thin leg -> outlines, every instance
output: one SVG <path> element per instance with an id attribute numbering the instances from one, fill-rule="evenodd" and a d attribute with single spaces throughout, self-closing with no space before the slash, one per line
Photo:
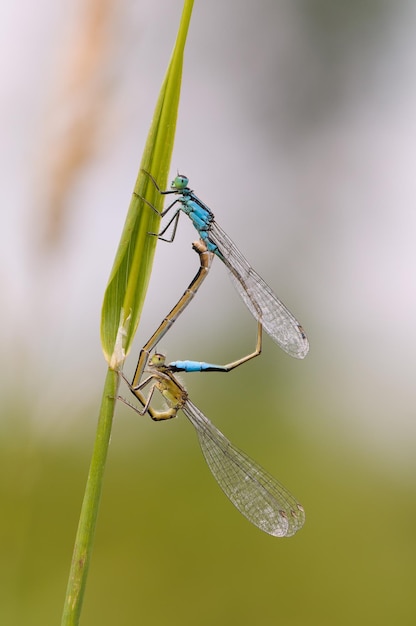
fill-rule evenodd
<path id="1" fill-rule="evenodd" d="M 141 389 L 145 387 L 149 382 L 155 378 L 154 376 L 150 376 L 134 389 L 122 372 L 118 373 L 123 379 L 137 400 L 142 404 L 143 408 L 140 409 L 121 396 L 117 396 L 117 399 L 121 401 L 143 417 L 147 412 L 154 421 L 158 421 L 175 418 L 179 409 L 172 407 L 164 411 L 157 411 L 150 406 L 151 401 L 155 390 L 157 386 L 156 382 L 153 383 L 147 398 L 141 393 Z"/>
<path id="2" fill-rule="evenodd" d="M 121 401 L 125 404 L 131 408 L 140 415 L 143 415 L 147 412 L 153 421 L 160 421 L 175 418 L 179 409 L 170 408 L 165 411 L 158 411 L 154 410 L 151 406 L 148 406 L 146 410 L 140 410 L 138 407 L 121 396 L 117 396 L 117 399 Z M 132 391 L 139 402 L 144 405 L 146 404 L 146 398 L 139 392 L 134 392 L 130 389 Z"/>
<path id="3" fill-rule="evenodd" d="M 157 210 L 157 209 L 152 203 L 142 196 L 133 191 L 133 195 L 140 199 L 141 200 L 146 204 L 156 213 L 161 217 L 163 217 L 170 211 L 172 207 L 180 201 L 179 197 L 173 201 L 168 207 L 161 212 Z M 170 221 L 169 224 L 171 223 Z"/>
<path id="4" fill-rule="evenodd" d="M 135 397 L 140 401 L 143 406 L 142 411 L 135 406 L 131 404 L 119 395 L 118 398 L 128 405 L 132 407 L 135 411 L 141 415 L 143 415 L 148 412 L 150 403 L 156 386 L 154 382 L 152 386 L 147 399 L 142 395 L 141 390 L 151 382 L 154 378 L 154 376 L 150 376 L 142 382 L 134 389 L 122 371 L 118 371 L 119 374 Z"/>
<path id="5" fill-rule="evenodd" d="M 149 232 L 148 234 L 156 237 L 162 241 L 172 243 L 175 237 L 180 213 L 180 208 L 174 214 L 165 227 L 158 233 Z M 146 204 L 156 213 L 162 218 L 166 215 L 169 210 L 180 200 L 177 199 L 167 207 L 164 211 L 160 212 L 146 199 L 135 192 L 133 192 L 133 196 L 134 195 L 142 200 Z M 173 222 L 174 222 L 173 232 L 170 238 L 163 238 L 162 236 Z"/>
<path id="6" fill-rule="evenodd" d="M 203 241 L 200 240 L 193 243 L 192 247 L 199 255 L 200 263 L 200 267 L 194 278 L 177 303 L 164 319 L 158 328 L 141 350 L 133 379 L 131 385 L 132 390 L 139 389 L 139 383 L 149 357 L 150 353 L 171 327 L 175 321 L 188 305 L 205 279 L 208 274 L 213 257 L 212 253 L 208 252 Z"/>
<path id="7" fill-rule="evenodd" d="M 176 194 L 179 192 L 175 189 L 162 191 L 154 177 L 150 173 L 143 169 L 141 171 L 147 175 L 150 178 L 159 194 L 162 195 L 167 195 Z M 180 201 L 180 198 L 175 199 L 169 206 L 159 213 L 156 208 L 143 198 L 144 201 L 151 206 L 151 208 L 160 214 L 161 217 L 164 217 L 171 209 L 176 203 Z"/>
<path id="8" fill-rule="evenodd" d="M 175 237 L 179 219 L 180 215 L 180 209 L 178 209 L 165 227 L 158 233 L 149 233 L 156 236 L 157 236 L 159 240 L 166 242 L 171 243 L 173 242 Z M 161 236 L 165 233 L 172 223 L 174 223 L 172 234 L 170 238 L 164 238 Z M 161 216 L 165 215 L 165 211 Z"/>
<path id="9" fill-rule="evenodd" d="M 146 170 L 145 171 L 142 167 L 141 171 L 147 175 L 152 181 L 157 191 L 162 195 L 169 195 L 177 193 L 177 190 L 174 189 L 170 190 L 161 190 L 155 178 Z"/>

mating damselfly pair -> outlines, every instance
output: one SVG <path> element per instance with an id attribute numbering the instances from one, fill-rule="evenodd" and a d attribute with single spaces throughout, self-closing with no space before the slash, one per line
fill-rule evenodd
<path id="1" fill-rule="evenodd" d="M 228 372 L 260 354 L 262 346 L 262 328 L 266 331 L 284 351 L 296 358 L 304 358 L 310 347 L 302 327 L 265 282 L 253 269 L 228 236 L 218 225 L 211 210 L 200 200 L 188 186 L 188 177 L 178 174 L 172 182 L 171 190 L 161 191 L 152 175 L 146 173 L 162 195 L 177 194 L 174 201 L 161 213 L 162 218 L 177 205 L 174 215 L 156 236 L 162 240 L 172 242 L 175 236 L 181 210 L 189 216 L 200 237 L 192 246 L 199 256 L 200 264 L 199 270 L 182 296 L 141 350 L 132 383 L 122 375 L 130 390 L 143 407 L 139 409 L 124 399 L 119 398 L 141 414 L 148 413 L 153 420 L 173 419 L 181 409 L 195 428 L 205 458 L 214 477 L 229 499 L 246 518 L 263 531 L 275 536 L 291 536 L 302 527 L 305 517 L 303 508 L 289 491 L 255 462 L 229 442 L 225 437 L 191 401 L 185 389 L 174 376 L 175 372 L 213 371 Z M 151 356 L 151 352 L 190 302 L 207 276 L 214 256 L 218 257 L 226 266 L 238 292 L 258 323 L 256 348 L 252 353 L 225 365 L 221 365 L 192 361 L 176 361 L 166 364 L 164 356 L 157 353 Z M 169 408 L 164 411 L 157 411 L 150 405 L 155 390 L 160 391 Z M 150 376 L 140 382 L 147 363 Z M 162 237 L 172 224 L 172 235 L 169 239 Z M 146 399 L 142 391 L 148 384 L 151 388 Z"/>

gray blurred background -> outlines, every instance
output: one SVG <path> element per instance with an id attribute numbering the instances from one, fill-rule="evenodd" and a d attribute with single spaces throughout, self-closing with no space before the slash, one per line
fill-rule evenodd
<path id="1" fill-rule="evenodd" d="M 158 425 L 121 406 L 117 409 L 82 624 L 249 624 L 297 626 L 415 623 L 415 342 L 415 262 L 416 4 L 410 1 L 261 0 L 250 2 L 196 2 L 186 49 L 183 84 L 171 178 L 179 168 L 244 254 L 304 325 L 312 350 L 303 363 L 290 359 L 266 337 L 262 357 L 229 375 L 211 374 L 182 377 L 194 402 L 234 442 L 284 483 L 305 506 L 305 528 L 292 539 L 273 539 L 248 524 L 222 495 L 205 465 L 192 429 L 183 417 Z M 3 218 L 0 249 L 1 326 L 1 411 L 0 622 L 9 625 L 45 625 L 59 622 L 106 369 L 99 342 L 99 321 L 103 294 L 119 240 L 157 95 L 174 42 L 182 8 L 180 0 L 121 2 L 94 0 L 54 3 L 48 0 L 36 4 L 3 2 L 0 11 L 3 86 L 0 105 Z M 226 362 L 253 350 L 257 326 L 234 291 L 221 263 L 217 261 L 197 298 L 159 346 L 171 360 L 182 358 Z M 136 346 L 125 367 L 132 374 L 139 350 L 190 281 L 199 265 L 190 245 L 197 235 L 184 216 L 174 244 L 160 243 Z"/>

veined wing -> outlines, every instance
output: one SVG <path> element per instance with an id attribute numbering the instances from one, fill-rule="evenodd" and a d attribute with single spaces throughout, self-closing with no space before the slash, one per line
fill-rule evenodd
<path id="1" fill-rule="evenodd" d="M 226 495 L 241 513 L 251 522 L 266 533 L 278 537 L 290 536 L 294 534 L 304 525 L 305 515 L 303 508 L 289 492 L 275 479 L 250 458 L 232 444 L 202 413 L 193 403 L 187 400 L 182 409 L 196 430 L 204 457 L 214 477 Z"/>
<path id="2" fill-rule="evenodd" d="M 213 220 L 209 232 L 209 237 L 218 248 L 223 261 L 229 270 L 232 281 L 235 287 L 253 316 L 260 321 L 267 332 L 285 352 L 296 358 L 304 358 L 309 351 L 309 344 L 302 327 L 292 314 L 278 298 L 262 278 L 258 275 L 225 232 Z"/>

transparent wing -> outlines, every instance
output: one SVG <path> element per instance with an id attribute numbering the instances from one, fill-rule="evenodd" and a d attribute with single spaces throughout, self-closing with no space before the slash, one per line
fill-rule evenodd
<path id="1" fill-rule="evenodd" d="M 225 232 L 213 221 L 210 226 L 209 237 L 218 248 L 222 256 L 223 261 L 229 270 L 232 281 L 235 287 L 253 316 L 262 323 L 265 330 L 285 352 L 296 358 L 304 358 L 309 351 L 309 344 L 302 327 L 296 319 L 261 277 L 254 270 Z"/>
<path id="2" fill-rule="evenodd" d="M 303 508 L 289 492 L 276 480 L 246 455 L 235 447 L 202 413 L 193 403 L 187 400 L 182 409 L 196 430 L 205 459 L 214 477 L 226 495 L 241 513 L 251 522 L 265 532 L 277 537 L 292 536 L 304 525 L 305 515 Z"/>

